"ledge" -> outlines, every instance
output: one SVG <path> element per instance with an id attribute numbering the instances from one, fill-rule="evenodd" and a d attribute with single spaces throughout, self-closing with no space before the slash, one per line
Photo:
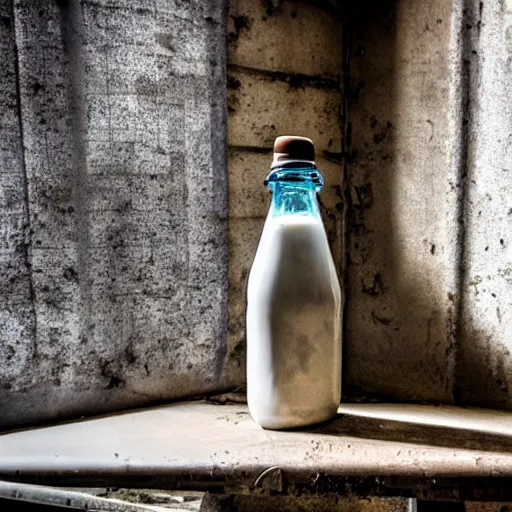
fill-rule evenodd
<path id="1" fill-rule="evenodd" d="M 512 501 L 512 416 L 505 412 L 447 407 L 370 404 L 341 405 L 338 417 L 328 423 L 299 431 L 276 432 L 264 430 L 251 420 L 246 404 L 222 404 L 202 401 L 179 403 L 40 428 L 7 433 L 0 436 L 0 479 L 13 481 L 75 487 L 118 487 L 202 490 L 232 494 L 262 493 L 281 494 L 327 493 L 418 497 L 424 499 L 444 499 Z"/>

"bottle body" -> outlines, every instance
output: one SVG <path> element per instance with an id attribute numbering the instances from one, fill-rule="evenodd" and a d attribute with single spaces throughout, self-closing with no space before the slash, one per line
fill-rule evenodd
<path id="1" fill-rule="evenodd" d="M 253 418 L 264 427 L 274 429 L 289 428 L 321 422 L 335 415 L 341 398 L 341 291 L 334 263 L 318 207 L 316 196 L 319 186 L 306 177 L 319 172 L 310 168 L 305 170 L 287 169 L 284 174 L 304 173 L 304 181 L 281 181 L 278 177 L 271 187 L 273 198 L 249 277 L 247 297 L 247 384 L 249 409 Z"/>

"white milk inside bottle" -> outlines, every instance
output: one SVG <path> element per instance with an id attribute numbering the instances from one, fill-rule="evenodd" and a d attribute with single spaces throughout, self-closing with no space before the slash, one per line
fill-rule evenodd
<path id="1" fill-rule="evenodd" d="M 264 427 L 272 429 L 290 428 L 324 421 L 335 415 L 341 398 L 341 290 L 319 210 L 316 196 L 324 182 L 314 163 L 314 148 L 311 140 L 297 137 L 278 137 L 274 146 L 275 155 L 271 173 L 266 182 L 272 193 L 272 202 L 249 277 L 247 297 L 247 381 L 249 410 L 254 420 Z"/>

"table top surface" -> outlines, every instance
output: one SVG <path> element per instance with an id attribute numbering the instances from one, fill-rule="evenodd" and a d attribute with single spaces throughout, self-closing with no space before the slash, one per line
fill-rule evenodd
<path id="1" fill-rule="evenodd" d="M 118 485 L 201 488 L 229 485 L 251 487 L 260 485 L 264 476 L 269 475 L 270 485 L 282 486 L 282 474 L 291 482 L 318 483 L 319 476 L 366 479 L 370 478 L 382 487 L 382 478 L 404 477 L 413 486 L 417 483 L 436 485 L 436 479 L 443 478 L 450 480 L 512 478 L 512 414 L 506 412 L 452 407 L 380 404 L 348 404 L 340 406 L 338 416 L 325 424 L 292 431 L 266 431 L 252 420 L 245 404 L 218 404 L 205 401 L 189 401 L 55 425 L 0 434 L 0 478 L 57 485 Z M 272 483 L 272 472 L 280 475 L 281 481 Z"/>

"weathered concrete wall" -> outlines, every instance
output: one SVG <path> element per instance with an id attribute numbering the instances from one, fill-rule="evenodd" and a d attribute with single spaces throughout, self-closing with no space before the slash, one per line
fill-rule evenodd
<path id="1" fill-rule="evenodd" d="M 346 13 L 353 37 L 350 43 L 350 78 L 347 102 L 350 131 L 347 143 L 347 163 L 350 199 L 348 218 L 348 290 L 346 324 L 346 378 L 349 386 L 347 390 L 379 393 L 401 399 L 451 400 L 453 387 L 455 300 L 457 293 L 457 263 L 454 250 L 457 245 L 458 170 L 452 161 L 458 142 L 452 120 L 454 109 L 450 107 L 450 73 L 451 3 L 443 0 L 420 2 L 405 0 L 390 0 L 381 2 L 360 2 Z"/>
<path id="2" fill-rule="evenodd" d="M 340 275 L 344 275 L 344 201 L 347 209 L 347 300 L 344 343 L 345 394 L 374 393 L 398 400 L 422 400 L 511 407 L 510 222 L 509 185 L 512 162 L 511 138 L 512 6 L 510 1 L 488 0 L 400 0 L 333 2 L 231 0 L 225 26 L 225 6 L 219 2 L 68 1 L 0 1 L 4 71 L 0 78 L 0 220 L 0 426 L 113 409 L 241 385 L 245 378 L 245 285 L 270 200 L 262 182 L 268 170 L 274 136 L 287 133 L 309 136 L 316 142 L 319 166 L 328 181 L 322 196 L 324 218 Z M 225 99 L 227 89 L 229 115 L 226 156 Z M 229 50 L 227 77 L 224 59 L 226 33 Z"/>
<path id="3" fill-rule="evenodd" d="M 92 413 L 224 388 L 223 369 L 226 350 L 227 266 L 227 198 L 225 168 L 225 6 L 221 0 L 213 2 L 62 1 L 3 1 L 2 49 L 7 72 L 1 77 L 2 135 L 1 212 L 2 218 L 0 305 L 0 426 L 53 419 L 64 415 Z"/>
<path id="4" fill-rule="evenodd" d="M 489 0 L 481 2 L 467 0 L 459 7 L 462 21 L 466 29 L 462 40 L 467 80 L 467 172 L 462 183 L 465 193 L 465 201 L 463 209 L 461 275 L 462 310 L 457 375 L 457 394 L 463 403 L 512 408 L 512 236 L 512 5 L 510 1 Z"/>
<path id="5" fill-rule="evenodd" d="M 31 369 L 37 365 L 35 358 L 35 322 L 33 298 L 33 288 L 28 254 L 29 230 L 27 203 L 27 187 L 20 125 L 16 49 L 12 0 L 0 0 L 0 17 L 2 25 L 0 32 L 0 46 L 3 64 L 0 78 L 0 273 L 0 393 L 14 393 L 16 385 L 24 387 L 31 385 L 33 376 Z"/>
<path id="6" fill-rule="evenodd" d="M 347 172 L 351 201 L 348 218 L 348 288 L 346 334 L 346 391 L 375 393 L 399 400 L 424 400 L 511 407 L 512 362 L 510 341 L 512 325 L 509 235 L 510 227 L 510 172 L 512 168 L 511 105 L 512 5 L 498 0 L 465 0 L 416 2 L 412 0 L 392 0 L 381 2 L 354 2 L 347 10 L 347 25 L 352 30 L 349 45 L 350 63 L 347 102 L 350 129 L 347 140 Z"/>
<path id="7" fill-rule="evenodd" d="M 285 134 L 309 136 L 316 145 L 317 163 L 326 180 L 326 185 L 321 195 L 324 216 L 332 249 L 339 269 L 342 263 L 342 219 L 341 186 L 342 181 L 340 116 L 341 108 L 341 19 L 337 10 L 324 3 L 310 3 L 287 0 L 272 2 L 244 0 L 230 0 L 228 12 L 228 74 L 229 214 L 229 247 L 230 251 L 229 280 L 229 325 L 228 329 L 229 379 L 234 385 L 245 382 L 245 317 L 246 283 L 270 201 L 269 191 L 262 185 L 271 164 L 273 140 L 276 136 Z"/>
<path id="8" fill-rule="evenodd" d="M 342 29 L 333 3 L 231 1 L 229 13 L 229 113 L 230 282 L 229 351 L 233 353 L 233 382 L 242 380 L 245 331 L 244 314 L 246 281 L 268 204 L 268 195 L 261 185 L 270 157 L 270 146 L 275 135 L 291 132 L 312 136 L 323 155 L 332 157 L 342 149 L 337 126 L 344 125 L 345 188 L 338 163 L 319 161 L 329 180 L 324 200 L 333 217 L 328 227 L 339 267 L 343 276 L 341 201 L 347 199 L 347 303 L 344 330 L 344 394 L 375 394 L 394 400 L 423 400 L 510 408 L 512 379 L 510 294 L 511 276 L 509 176 L 512 168 L 511 107 L 512 39 L 512 3 L 495 0 L 431 0 L 419 3 L 413 0 L 339 2 L 345 35 L 341 46 Z M 344 73 L 341 104 L 335 80 Z"/>

